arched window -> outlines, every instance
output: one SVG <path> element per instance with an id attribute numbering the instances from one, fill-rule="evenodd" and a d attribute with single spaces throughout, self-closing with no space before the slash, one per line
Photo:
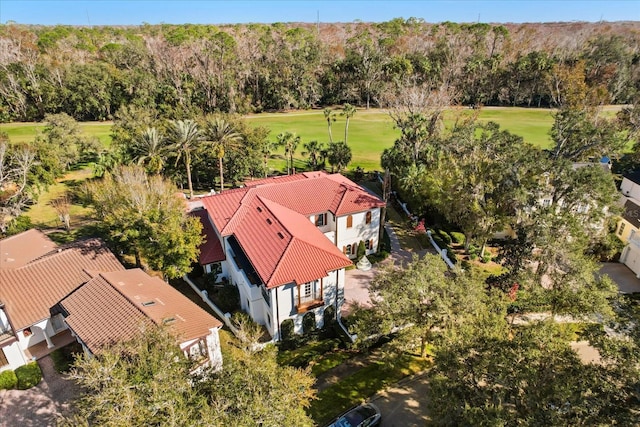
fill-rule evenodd
<path id="1" fill-rule="evenodd" d="M 346 246 L 345 253 L 347 255 L 351 255 L 352 246 L 350 244 Z"/>
<path id="2" fill-rule="evenodd" d="M 372 215 L 371 211 L 368 211 L 366 214 L 366 224 L 370 224 L 372 219 Z"/>

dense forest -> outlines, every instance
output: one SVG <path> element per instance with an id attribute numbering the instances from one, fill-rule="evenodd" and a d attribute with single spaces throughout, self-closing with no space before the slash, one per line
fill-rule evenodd
<path id="1" fill-rule="evenodd" d="M 560 104 L 562 76 L 577 67 L 584 71 L 586 84 L 598 91 L 601 103 L 629 104 L 640 88 L 640 22 L 516 24 L 493 25 L 484 23 L 462 24 L 450 23 L 430 24 L 415 18 L 399 18 L 383 23 L 304 24 L 192 25 L 147 25 L 128 27 L 29 26 L 10 23 L 0 26 L 0 122 L 42 120 L 46 114 L 65 113 L 79 120 L 110 120 L 122 105 L 131 105 L 156 110 L 159 117 L 184 118 L 203 112 L 248 113 L 269 110 L 298 109 L 348 103 L 362 107 L 391 105 L 400 89 L 408 85 L 447 89 L 454 104 L 552 107 Z"/>

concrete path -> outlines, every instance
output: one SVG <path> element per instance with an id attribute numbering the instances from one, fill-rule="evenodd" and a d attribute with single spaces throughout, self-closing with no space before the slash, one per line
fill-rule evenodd
<path id="1" fill-rule="evenodd" d="M 78 387 L 70 380 L 64 378 L 54 370 L 52 359 L 48 355 L 38 361 L 43 372 L 43 379 L 37 386 L 27 390 L 0 390 L 0 427 L 40 427 L 57 425 L 56 420 L 63 414 L 67 414 L 70 409 L 70 403 L 79 393 Z"/>
<path id="2" fill-rule="evenodd" d="M 415 253 L 402 248 L 393 227 L 387 223 L 385 229 L 390 238 L 391 246 L 391 253 L 389 258 L 374 266 L 369 271 L 362 271 L 357 269 L 347 270 L 345 273 L 345 303 L 342 309 L 342 315 L 347 317 L 355 303 L 368 307 L 371 307 L 369 291 L 369 285 L 377 273 L 381 265 L 387 265 L 390 263 L 397 265 L 402 265 L 411 261 Z M 422 250 L 417 253 L 418 257 L 423 257 L 429 250 Z"/>
<path id="3" fill-rule="evenodd" d="M 602 275 L 608 275 L 618 286 L 620 293 L 629 293 L 640 292 L 640 279 L 625 265 L 621 263 L 612 262 L 610 263 L 602 263 L 599 272 Z"/>
<path id="4" fill-rule="evenodd" d="M 423 427 L 430 418 L 426 415 L 426 407 L 428 403 L 428 394 L 429 386 L 426 377 L 424 373 L 407 378 L 379 393 L 372 398 L 371 402 L 379 408 L 382 415 L 382 420 L 381 427 Z"/>

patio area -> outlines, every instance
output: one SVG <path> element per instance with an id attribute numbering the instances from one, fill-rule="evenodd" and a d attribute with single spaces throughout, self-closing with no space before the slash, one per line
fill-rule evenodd
<path id="1" fill-rule="evenodd" d="M 65 346 L 75 341 L 75 337 L 72 336 L 71 331 L 67 329 L 50 338 L 55 347 L 47 348 L 47 342 L 43 341 L 32 346 L 26 349 L 25 354 L 29 357 L 35 357 L 36 360 L 48 355 L 52 352 L 57 349 Z"/>

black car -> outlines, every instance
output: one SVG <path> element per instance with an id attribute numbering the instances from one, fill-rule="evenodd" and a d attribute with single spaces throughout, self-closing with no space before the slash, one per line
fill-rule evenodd
<path id="1" fill-rule="evenodd" d="M 381 421 L 381 414 L 379 410 L 375 405 L 370 403 L 366 404 L 362 404 L 346 412 L 338 418 L 331 424 L 327 427 L 367 427 L 378 426 Z"/>

